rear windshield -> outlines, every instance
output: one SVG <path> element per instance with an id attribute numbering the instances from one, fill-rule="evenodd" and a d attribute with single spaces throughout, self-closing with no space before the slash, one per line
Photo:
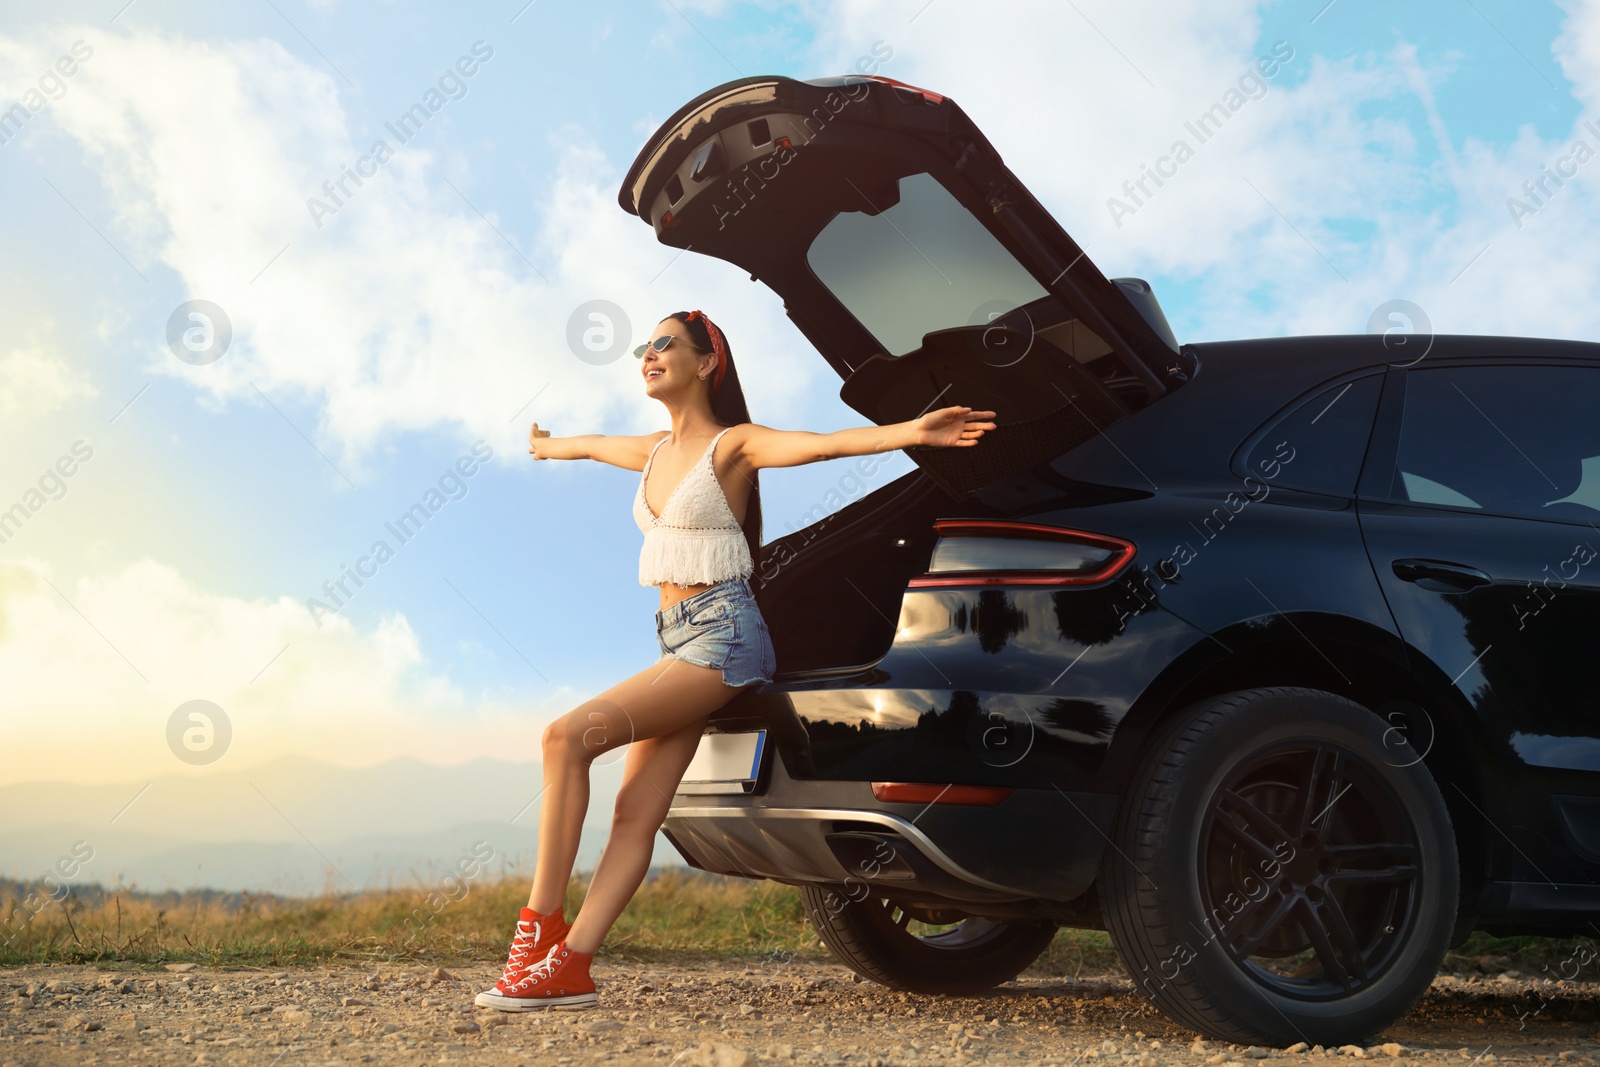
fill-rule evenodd
<path id="1" fill-rule="evenodd" d="M 983 225 L 930 174 L 921 171 L 898 179 L 899 201 L 875 214 L 867 214 L 876 205 L 862 192 L 861 210 L 841 211 L 817 234 L 806 255 L 811 271 L 875 338 L 887 354 L 897 356 L 917 349 L 925 333 L 957 326 L 985 324 L 1048 293 Z"/>

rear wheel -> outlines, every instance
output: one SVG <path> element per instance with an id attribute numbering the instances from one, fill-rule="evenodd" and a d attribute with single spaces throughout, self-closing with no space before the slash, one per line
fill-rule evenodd
<path id="1" fill-rule="evenodd" d="M 1448 944 L 1458 899 L 1458 864 L 1451 823 L 1439 790 L 1417 753 L 1371 712 L 1340 696 L 1310 689 L 1275 687 L 1224 694 L 1193 707 L 1153 740 L 1120 806 L 1100 880 L 1108 932 L 1138 988 L 1174 1019 L 1217 1039 L 1254 1044 L 1357 1044 L 1404 1014 L 1427 987 Z"/>
<path id="2" fill-rule="evenodd" d="M 860 899 L 851 899 L 844 886 L 801 886 L 799 892 L 808 917 L 833 955 L 864 977 L 892 988 L 931 994 L 980 993 L 1017 976 L 1047 948 L 1055 933 L 1053 924 L 1038 925 L 995 921 L 958 912 L 897 903 L 886 898 L 859 894 Z"/>

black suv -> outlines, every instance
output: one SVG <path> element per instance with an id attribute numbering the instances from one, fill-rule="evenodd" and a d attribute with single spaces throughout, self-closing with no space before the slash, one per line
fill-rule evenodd
<path id="1" fill-rule="evenodd" d="M 879 77 L 799 80 L 767 76 L 734 80 L 689 102 L 652 137 L 627 174 L 619 199 L 666 243 L 730 261 L 779 294 L 796 326 L 843 379 L 842 400 L 879 425 L 956 403 L 998 414 L 975 449 L 906 449 L 919 469 L 801 530 L 765 545 L 752 582 L 776 648 L 780 673 L 716 714 L 663 829 L 696 868 L 792 883 L 830 949 L 863 976 L 906 990 L 976 992 L 1017 976 L 1063 925 L 1106 929 L 1139 988 L 1176 1021 L 1222 1040 L 1272 1044 L 1360 1042 L 1401 1016 L 1430 983 L 1445 949 L 1476 930 L 1570 935 L 1600 926 L 1600 476 L 1600 345 L 1519 338 L 1352 335 L 1179 345 L 1144 282 L 1107 279 L 1017 179 L 961 109 L 939 94 Z"/>

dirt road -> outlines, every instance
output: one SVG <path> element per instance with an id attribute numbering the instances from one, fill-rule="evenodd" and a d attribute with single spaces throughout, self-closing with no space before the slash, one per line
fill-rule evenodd
<path id="1" fill-rule="evenodd" d="M 934 1064 L 971 1062 L 1215 1066 L 1263 1058 L 1313 1064 L 1327 1060 L 1411 1058 L 1464 1067 L 1504 1064 L 1600 1064 L 1600 985 L 1583 982 L 1565 985 L 1516 975 L 1441 976 L 1417 1008 L 1369 1048 L 1268 1050 L 1197 1041 L 1194 1034 L 1166 1021 L 1121 977 L 1024 977 L 985 997 L 942 998 L 903 994 L 853 979 L 849 971 L 831 962 L 647 964 L 600 959 L 593 966 L 602 1006 L 588 1011 L 510 1015 L 472 1007 L 474 992 L 492 985 L 499 968 L 483 964 L 444 971 L 418 966 L 325 966 L 283 971 L 192 969 L 181 971 L 102 971 L 80 966 L 37 966 L 0 971 L 0 1067 L 95 1064 L 220 1064 L 268 1067 L 345 1064 L 661 1064 L 727 1067 L 760 1063 Z"/>

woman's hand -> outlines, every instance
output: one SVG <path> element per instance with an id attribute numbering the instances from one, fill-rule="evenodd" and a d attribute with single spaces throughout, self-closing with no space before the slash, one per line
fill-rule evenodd
<path id="1" fill-rule="evenodd" d="M 538 453 L 539 441 L 551 438 L 550 431 L 540 430 L 536 422 L 531 425 L 529 437 L 530 443 L 529 453 L 534 455 L 536 459 L 546 459 L 550 458 L 548 454 L 542 455 Z"/>
<path id="2" fill-rule="evenodd" d="M 954 406 L 929 412 L 913 423 L 919 445 L 938 447 L 972 447 L 985 431 L 995 429 L 997 424 L 991 421 L 996 413 L 992 411 L 973 411 L 970 407 Z"/>

